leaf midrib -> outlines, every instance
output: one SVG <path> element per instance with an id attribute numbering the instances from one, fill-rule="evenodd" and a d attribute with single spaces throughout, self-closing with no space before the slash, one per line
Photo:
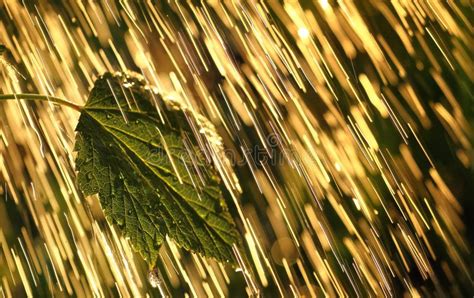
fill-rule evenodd
<path id="1" fill-rule="evenodd" d="M 201 217 L 189 202 L 185 199 L 183 200 L 190 208 L 192 213 L 193 213 L 199 218 L 201 218 L 204 224 L 203 225 L 206 229 L 210 237 L 214 243 L 215 248 L 220 252 L 221 256 L 227 255 L 221 251 L 215 241 L 213 235 L 216 235 L 224 244 L 229 244 L 219 233 L 211 231 L 209 228 L 211 227 L 224 233 L 230 238 L 235 238 L 225 230 L 218 226 L 211 226 L 205 219 Z M 153 189 L 153 185 L 151 181 L 142 173 L 134 162 L 127 157 L 129 159 L 129 163 L 133 164 L 136 171 L 140 174 L 143 179 L 147 181 L 148 185 Z M 190 227 L 193 227 L 192 223 L 192 218 L 189 218 L 184 211 L 182 206 L 178 201 L 177 204 L 181 211 L 185 216 L 188 222 Z M 167 190 L 170 194 L 172 199 L 176 200 L 174 193 L 180 197 L 179 193 L 172 187 Z M 197 234 L 194 228 L 191 228 L 192 232 L 201 244 L 204 251 L 205 244 Z M 136 153 L 127 146 L 126 146 L 136 157 L 146 164 Z M 172 214 L 167 207 L 165 203 L 163 205 L 172 219 Z M 121 149 L 125 151 L 121 144 L 122 142 L 114 140 Z M 175 225 L 180 231 L 179 225 Z M 153 171 L 149 166 L 146 167 Z M 173 193 L 169 192 L 173 189 Z M 165 184 L 169 185 L 168 183 Z"/>
<path id="2" fill-rule="evenodd" d="M 134 161 L 130 159 L 126 154 L 129 164 L 134 168 L 136 172 L 140 174 L 140 175 L 143 179 L 148 185 L 151 189 L 154 189 L 153 184 L 141 171 Z M 204 251 L 205 243 L 202 242 L 200 236 L 199 238 L 194 229 L 194 228 L 189 229 L 191 230 L 197 240 L 200 242 L 203 249 Z M 119 143 L 116 139 L 111 140 L 116 143 L 116 144 L 120 149 L 126 153 L 126 148 L 125 150 L 122 146 L 120 141 Z M 163 201 L 163 205 L 166 210 L 166 211 L 170 216 L 170 218 L 173 218 L 173 216 L 167 205 Z M 183 214 L 185 214 L 187 220 L 190 224 L 189 218 L 183 210 L 181 205 L 178 201 L 177 204 Z M 189 206 L 192 211 L 196 214 L 198 218 L 203 218 L 199 216 L 199 215 L 186 200 L 184 200 Z M 177 229 L 181 230 L 180 226 L 178 225 L 174 225 Z M 218 235 L 224 243 L 228 243 L 219 235 Z M 136 155 L 136 153 L 131 150 L 140 160 L 142 159 L 140 157 Z M 107 131 L 106 127 L 102 126 L 99 122 L 99 125 L 103 127 Z M 205 226 L 209 225 L 204 221 L 204 226 Z M 148 216 L 151 219 L 147 212 L 143 212 Z M 167 226 L 168 233 L 170 232 L 168 227 Z M 174 196 L 170 196 L 173 198 L 174 200 Z M 186 234 L 183 231 L 182 234 Z M 191 247 L 187 248 L 191 250 Z M 131 194 L 130 191 L 129 194 Z M 126 216 L 126 214 L 123 215 Z M 192 225 L 189 226 L 192 227 Z M 169 193 L 169 188 L 168 191 Z M 186 242 L 188 241 L 183 241 Z"/>
<path id="3" fill-rule="evenodd" d="M 148 163 L 141 158 L 136 152 L 121 141 L 116 137 L 112 140 L 125 152 L 127 151 L 122 147 L 124 146 L 138 158 L 143 164 L 160 178 L 160 180 L 164 181 L 168 188 L 172 190 L 178 197 L 182 197 L 177 190 L 158 174 L 154 171 L 152 167 L 150 167 Z M 232 234 L 230 234 L 225 230 L 218 226 L 211 225 L 207 223 L 206 219 L 199 215 L 193 207 L 188 201 L 189 200 L 183 199 L 186 203 L 196 215 L 196 216 L 204 221 L 206 227 L 211 227 L 222 232 L 226 234 L 231 238 L 234 238 Z M 154 189 L 153 184 L 139 169 L 134 162 L 127 157 L 129 159 L 129 163 L 132 164 L 135 169 L 147 183 L 151 189 Z M 218 214 L 209 209 L 210 207 L 200 204 L 195 201 L 191 201 L 201 207 L 218 216 Z M 106 126 L 105 126 L 97 120 L 95 118 L 91 117 L 93 119 L 105 130 L 111 134 L 115 136 L 112 132 L 108 130 Z M 214 233 L 219 236 L 224 243 L 229 243 L 219 235 L 219 233 Z M 199 238 L 196 234 L 196 238 L 200 239 Z M 171 213 L 167 212 L 171 215 Z M 194 228 L 193 231 L 194 234 Z"/>
<path id="4" fill-rule="evenodd" d="M 128 132 L 116 127 L 104 124 L 92 115 L 88 113 L 89 116 L 95 120 L 96 122 L 117 139 L 120 140 L 118 136 L 108 129 L 115 130 L 135 139 L 145 143 L 146 144 L 151 143 L 143 139 L 136 135 L 134 135 Z M 164 172 L 172 175 L 178 178 L 175 172 L 162 167 L 163 166 L 152 164 Z M 138 154 L 124 142 L 120 141 L 122 143 L 139 158 L 142 162 L 146 164 L 151 164 L 142 158 Z M 195 188 L 194 184 L 186 178 L 182 180 L 189 186 Z M 159 176 L 162 180 L 166 181 L 161 175 L 151 168 L 150 168 L 153 172 Z M 212 198 L 214 196 L 206 189 L 203 191 Z M 180 160 L 179 156 L 175 155 L 170 152 L 176 159 Z M 156 147 L 166 151 L 163 147 L 156 145 Z M 206 187 L 213 187 L 215 186 L 209 185 L 203 185 Z M 154 145 L 157 144 L 153 142 L 150 144 Z M 189 172 L 188 175 L 192 175 Z M 198 189 L 195 190 L 198 191 Z M 197 165 L 200 166 L 202 165 Z"/>

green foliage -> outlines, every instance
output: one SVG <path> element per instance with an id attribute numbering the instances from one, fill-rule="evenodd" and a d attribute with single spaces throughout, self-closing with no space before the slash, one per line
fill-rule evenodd
<path id="1" fill-rule="evenodd" d="M 232 245 L 240 241 L 239 235 L 223 197 L 220 187 L 220 180 L 216 171 L 206 160 L 203 153 L 198 146 L 198 142 L 209 142 L 209 138 L 205 134 L 203 129 L 199 129 L 205 119 L 201 116 L 194 116 L 175 102 L 164 99 L 136 77 L 124 74 L 113 75 L 108 73 L 97 80 L 86 104 L 82 109 L 78 125 L 75 150 L 78 154 L 76 160 L 76 168 L 78 172 L 78 184 L 84 195 L 98 194 L 104 212 L 109 221 L 118 225 L 133 246 L 146 260 L 151 266 L 155 264 L 160 246 L 167 235 L 184 248 L 221 261 L 233 261 Z"/>

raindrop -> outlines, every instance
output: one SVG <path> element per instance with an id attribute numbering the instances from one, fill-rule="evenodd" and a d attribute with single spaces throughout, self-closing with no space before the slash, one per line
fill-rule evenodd
<path id="1" fill-rule="evenodd" d="M 139 124 L 141 122 L 139 120 L 135 120 L 135 124 Z"/>
<path id="2" fill-rule="evenodd" d="M 132 210 L 128 210 L 127 212 L 129 216 L 130 215 L 132 214 Z"/>
<path id="3" fill-rule="evenodd" d="M 110 114 L 106 114 L 106 118 L 109 119 L 113 118 L 112 117 L 112 115 Z"/>
<path id="4" fill-rule="evenodd" d="M 148 280 L 150 284 L 153 288 L 158 288 L 163 282 L 163 280 L 161 278 L 157 268 L 152 268 L 148 273 Z"/>
<path id="5" fill-rule="evenodd" d="M 147 205 L 146 203 L 146 207 L 148 211 L 151 211 L 152 210 L 152 206 L 149 202 Z"/>
<path id="6" fill-rule="evenodd" d="M 221 204 L 223 203 L 221 201 L 220 204 L 216 204 L 214 205 L 215 207 L 216 212 L 219 213 L 223 211 L 225 205 Z"/>
<path id="7" fill-rule="evenodd" d="M 91 173 L 87 173 L 86 177 L 87 177 L 88 180 L 91 180 L 93 178 L 93 174 Z"/>
<path id="8" fill-rule="evenodd" d="M 119 218 L 115 220 L 117 225 L 120 227 L 123 227 L 124 225 L 124 220 L 123 218 Z"/>

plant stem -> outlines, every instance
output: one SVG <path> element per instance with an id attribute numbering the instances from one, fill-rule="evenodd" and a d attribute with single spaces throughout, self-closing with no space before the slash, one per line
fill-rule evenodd
<path id="1" fill-rule="evenodd" d="M 82 108 L 82 106 L 73 103 L 64 99 L 63 99 L 56 97 L 46 95 L 34 94 L 19 93 L 17 94 L 0 94 L 0 101 L 3 100 L 19 100 L 17 99 L 31 100 L 44 101 L 51 102 L 55 104 L 66 106 L 74 109 L 75 110 L 80 112 Z"/>

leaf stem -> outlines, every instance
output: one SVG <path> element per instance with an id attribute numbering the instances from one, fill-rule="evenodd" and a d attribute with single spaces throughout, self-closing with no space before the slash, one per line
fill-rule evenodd
<path id="1" fill-rule="evenodd" d="M 17 99 L 44 101 L 51 102 L 55 104 L 66 106 L 74 109 L 75 110 L 80 112 L 82 110 L 82 106 L 78 105 L 67 100 L 52 96 L 47 95 L 33 94 L 21 93 L 17 93 L 19 94 L 0 94 L 0 101 L 3 100 L 19 100 Z"/>

